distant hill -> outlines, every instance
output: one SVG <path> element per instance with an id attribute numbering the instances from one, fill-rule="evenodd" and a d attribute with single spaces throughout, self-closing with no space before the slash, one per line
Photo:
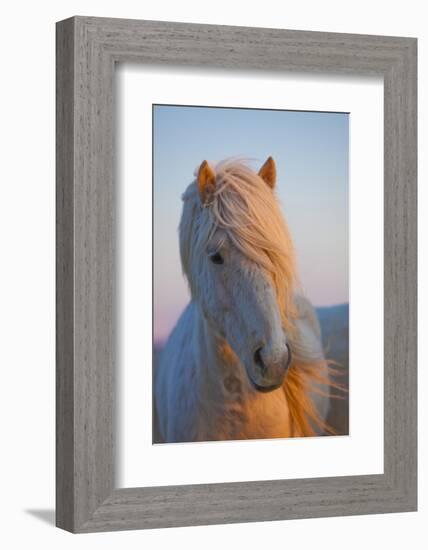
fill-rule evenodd
<path id="1" fill-rule="evenodd" d="M 316 312 L 321 325 L 322 339 L 326 357 L 338 363 L 337 370 L 341 373 L 336 380 L 349 389 L 349 304 L 336 305 L 336 306 L 316 308 Z M 342 399 L 335 399 L 331 400 L 331 407 L 328 421 L 336 430 L 340 434 L 349 434 L 349 397 L 347 393 L 342 395 Z"/>
<path id="2" fill-rule="evenodd" d="M 320 307 L 315 309 L 321 326 L 322 337 L 324 348 L 328 356 L 333 359 L 340 362 L 346 361 L 347 364 L 349 357 L 349 304 L 344 304 L 328 307 Z"/>

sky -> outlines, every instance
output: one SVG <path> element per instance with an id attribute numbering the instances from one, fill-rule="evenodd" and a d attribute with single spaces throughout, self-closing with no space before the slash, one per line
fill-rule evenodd
<path id="1" fill-rule="evenodd" d="M 315 306 L 326 306 L 348 302 L 348 242 L 349 232 L 348 189 L 349 117 L 346 113 L 330 113 L 318 112 L 155 105 L 153 109 L 154 207 L 154 340 L 158 343 L 165 341 L 189 300 L 189 292 L 181 270 L 178 241 L 178 227 L 182 206 L 181 195 L 194 178 L 194 171 L 204 159 L 214 163 L 229 157 L 237 156 L 251 159 L 251 165 L 257 171 L 269 155 L 275 159 L 277 170 L 277 194 L 296 249 L 299 276 L 304 293 Z"/>

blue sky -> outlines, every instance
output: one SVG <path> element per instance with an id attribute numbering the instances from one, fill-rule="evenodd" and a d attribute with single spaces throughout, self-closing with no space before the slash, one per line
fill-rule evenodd
<path id="1" fill-rule="evenodd" d="M 193 178 L 194 169 L 205 159 L 215 162 L 231 156 L 240 156 L 251 159 L 252 166 L 257 170 L 269 155 L 274 157 L 277 167 L 277 193 L 295 244 L 300 278 L 305 293 L 314 305 L 330 305 L 348 302 L 348 182 L 349 116 L 345 113 L 333 113 L 214 108 L 158 105 L 153 107 L 154 155 L 154 326 L 155 341 L 165 340 L 189 298 L 187 288 L 182 275 L 178 251 L 178 227 L 181 211 L 181 195 Z"/>

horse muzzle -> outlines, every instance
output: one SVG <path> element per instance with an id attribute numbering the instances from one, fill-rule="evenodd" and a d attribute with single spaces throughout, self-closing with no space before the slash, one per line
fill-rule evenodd
<path id="1" fill-rule="evenodd" d="M 292 358 L 291 349 L 287 343 L 284 349 L 281 353 L 270 353 L 266 348 L 262 347 L 257 348 L 253 356 L 253 363 L 251 371 L 248 373 L 250 381 L 255 389 L 262 392 L 269 392 L 278 389 L 283 383 L 291 363 Z"/>

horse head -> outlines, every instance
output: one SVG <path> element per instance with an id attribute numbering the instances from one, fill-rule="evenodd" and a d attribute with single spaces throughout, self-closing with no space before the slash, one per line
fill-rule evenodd
<path id="1" fill-rule="evenodd" d="M 207 323 L 216 334 L 225 339 L 244 366 L 251 386 L 259 391 L 271 391 L 282 385 L 291 362 L 291 354 L 289 333 L 292 329 L 293 303 L 294 256 L 290 236 L 275 195 L 276 171 L 274 159 L 269 157 L 257 174 L 240 161 L 225 161 L 214 168 L 205 160 L 199 167 L 195 180 L 183 195 L 184 205 L 180 228 L 180 248 L 183 268 L 188 280 L 193 299 Z"/>

